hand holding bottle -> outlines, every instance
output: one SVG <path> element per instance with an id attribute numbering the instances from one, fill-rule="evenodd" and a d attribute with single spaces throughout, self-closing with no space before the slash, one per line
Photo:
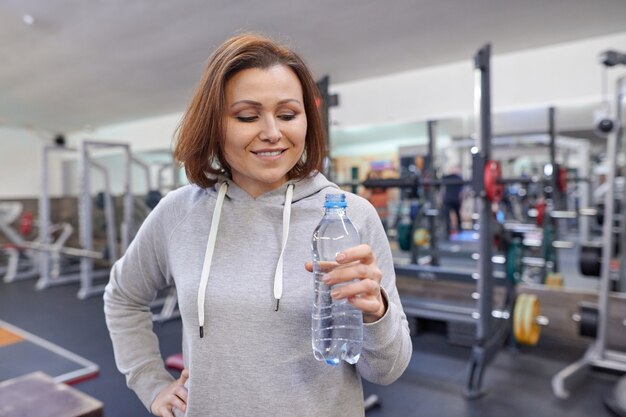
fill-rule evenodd
<path id="1" fill-rule="evenodd" d="M 381 272 L 377 265 L 375 257 L 370 246 L 366 244 L 362 244 L 344 250 L 337 255 L 336 260 L 340 266 L 326 274 L 323 280 L 326 285 L 345 284 L 345 285 L 335 287 L 331 293 L 332 299 L 347 299 L 350 304 L 363 312 L 363 322 L 370 323 L 378 320 L 386 313 L 386 306 L 381 291 L 380 283 L 382 276 Z M 310 272 L 314 271 L 312 262 L 307 262 L 304 267 Z"/>

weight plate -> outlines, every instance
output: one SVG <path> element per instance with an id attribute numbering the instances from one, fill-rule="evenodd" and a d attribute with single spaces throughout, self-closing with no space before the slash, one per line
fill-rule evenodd
<path id="1" fill-rule="evenodd" d="M 597 308 L 586 306 L 580 306 L 579 311 L 580 318 L 579 327 L 579 332 L 581 336 L 593 338 L 597 337 L 597 331 L 599 315 Z"/>
<path id="2" fill-rule="evenodd" d="M 430 243 L 430 235 L 427 229 L 421 228 L 417 228 L 419 229 L 416 229 L 413 236 L 415 246 L 424 247 L 429 245 Z"/>
<path id="3" fill-rule="evenodd" d="M 525 328 L 523 324 L 523 317 L 524 315 L 523 310 L 525 307 L 525 294 L 519 294 L 516 299 L 514 310 L 513 320 L 513 324 L 514 336 L 517 342 L 521 344 L 525 344 L 524 342 L 526 338 L 525 333 Z"/>
<path id="4" fill-rule="evenodd" d="M 484 183 L 486 195 L 487 199 L 492 202 L 499 202 L 502 198 L 504 194 L 504 185 L 499 182 L 502 176 L 502 172 L 500 163 L 498 161 L 490 160 L 485 164 L 484 179 Z"/>
<path id="5" fill-rule="evenodd" d="M 526 344 L 532 346 L 536 345 L 539 339 L 540 333 L 540 327 L 537 322 L 537 318 L 540 312 L 540 304 L 538 299 L 536 295 L 527 294 L 526 305 L 524 313 L 525 314 L 523 322 L 524 322 L 526 337 L 527 335 Z"/>
<path id="6" fill-rule="evenodd" d="M 602 257 L 602 248 L 595 246 L 582 245 L 580 251 L 579 259 L 579 263 L 580 271 L 583 275 L 593 277 L 598 277 L 601 275 Z"/>
<path id="7" fill-rule="evenodd" d="M 516 300 L 514 312 L 514 334 L 516 341 L 520 344 L 532 346 L 537 344 L 540 336 L 540 327 L 537 322 L 537 318 L 540 312 L 540 304 L 537 296 L 530 294 L 519 294 Z"/>

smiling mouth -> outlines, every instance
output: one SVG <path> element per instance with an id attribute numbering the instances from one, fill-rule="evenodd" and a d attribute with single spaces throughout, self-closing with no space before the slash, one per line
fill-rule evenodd
<path id="1" fill-rule="evenodd" d="M 283 153 L 286 150 L 277 150 L 275 151 L 268 151 L 256 152 L 252 152 L 256 155 L 261 156 L 277 156 Z"/>

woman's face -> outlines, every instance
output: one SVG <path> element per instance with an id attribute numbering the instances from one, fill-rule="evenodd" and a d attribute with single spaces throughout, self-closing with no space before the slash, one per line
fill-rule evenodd
<path id="1" fill-rule="evenodd" d="M 279 187 L 287 181 L 287 174 L 300 159 L 304 150 L 307 124 L 301 83 L 295 73 L 285 65 L 277 65 L 266 69 L 253 68 L 243 70 L 234 75 L 226 84 L 225 144 L 224 149 L 225 158 L 230 166 L 233 181 L 252 196 L 255 197 Z"/>

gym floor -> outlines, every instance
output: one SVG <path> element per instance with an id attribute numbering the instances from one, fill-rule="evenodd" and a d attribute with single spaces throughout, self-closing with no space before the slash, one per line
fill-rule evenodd
<path id="1" fill-rule="evenodd" d="M 550 382 L 553 375 L 585 353 L 583 347 L 567 347 L 543 338 L 536 347 L 516 350 L 505 347 L 487 369 L 484 380 L 486 395 L 470 402 L 463 397 L 469 348 L 450 345 L 441 331 L 423 332 L 413 338 L 414 353 L 409 368 L 397 382 L 388 386 L 378 386 L 364 382 L 365 395 L 376 394 L 382 405 L 367 412 L 367 417 L 408 417 L 413 416 L 446 417 L 454 416 L 483 417 L 511 415 L 516 416 L 554 417 L 559 416 L 578 417 L 599 417 L 612 415 L 603 407 L 602 396 L 612 389 L 619 376 L 603 372 L 592 372 L 569 400 L 558 400 L 552 394 Z M 34 279 L 8 284 L 0 283 L 0 319 L 59 345 L 99 365 L 101 370 L 97 377 L 73 385 L 79 390 L 103 402 L 105 406 L 105 415 L 112 417 L 137 417 L 150 415 L 125 384 L 125 380 L 115 367 L 112 349 L 104 321 L 101 296 L 80 301 L 76 297 L 77 287 L 73 285 L 54 287 L 41 292 L 34 289 Z M 180 351 L 181 328 L 179 320 L 154 325 L 160 339 L 162 352 L 166 356 Z M 11 361 L 5 357 L 2 361 Z"/>

